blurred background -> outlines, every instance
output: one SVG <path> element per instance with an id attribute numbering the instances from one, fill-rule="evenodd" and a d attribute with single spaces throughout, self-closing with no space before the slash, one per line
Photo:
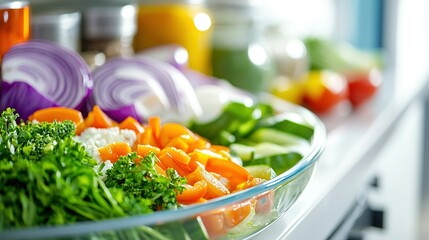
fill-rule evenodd
<path id="1" fill-rule="evenodd" d="M 287 100 L 303 105 L 320 114 L 324 114 L 342 106 L 342 111 L 358 106 L 372 99 L 382 82 L 382 72 L 395 64 L 397 18 L 399 1 L 389 2 L 381 0 L 353 0 L 343 1 L 325 0 L 285 1 L 271 0 L 267 1 L 247 0 L 226 1 L 220 0 L 139 0 L 76 0 L 72 1 L 44 0 L 29 0 L 29 6 L 31 15 L 22 22 L 13 24 L 13 13 L 4 24 L 4 29 L 13 25 L 16 32 L 14 41 L 18 42 L 28 38 L 50 40 L 79 52 L 93 68 L 100 66 L 109 58 L 139 54 L 151 54 L 160 58 L 177 53 L 180 62 L 193 70 L 222 79 L 251 92 L 267 91 Z M 31 28 L 23 32 L 18 29 L 26 21 L 30 21 Z M 1 56 L 7 50 L 2 48 Z M 15 9 L 18 16 L 20 9 Z"/>
<path id="2" fill-rule="evenodd" d="M 43 39 L 53 41 L 80 53 L 92 68 L 100 67 L 108 58 L 145 54 L 164 59 L 172 56 L 175 63 L 202 74 L 225 80 L 238 87 L 254 93 L 269 92 L 283 99 L 305 106 L 319 115 L 326 124 L 329 135 L 334 136 L 338 127 L 343 123 L 353 121 L 353 116 L 369 112 L 372 118 L 390 101 L 405 99 L 427 80 L 429 54 L 428 1 L 420 0 L 264 0 L 77 0 L 31 0 L 18 8 L 19 14 L 28 14 L 27 18 L 14 23 L 12 13 L 4 14 L 5 10 L 0 7 L 0 37 L 3 30 L 14 26 L 16 35 L 0 48 L 0 55 L 4 54 L 9 45 L 29 39 Z M 404 112 L 404 117 L 384 142 L 383 147 L 374 159 L 374 175 L 379 188 L 370 190 L 367 199 L 384 218 L 382 226 L 365 225 L 357 235 L 351 235 L 353 227 L 339 238 L 358 239 L 429 239 L 424 208 L 428 203 L 427 199 L 425 151 L 429 147 L 424 141 L 425 132 L 424 107 L 423 103 L 415 103 Z M 30 23 L 30 29 L 18 28 L 26 21 Z"/>

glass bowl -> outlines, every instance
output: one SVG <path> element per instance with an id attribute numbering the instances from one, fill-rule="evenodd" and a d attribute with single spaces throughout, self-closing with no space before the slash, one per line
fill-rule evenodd
<path id="1" fill-rule="evenodd" d="M 176 210 L 168 210 L 156 212 L 151 214 L 132 216 L 124 218 L 104 220 L 93 222 L 82 222 L 73 224 L 57 226 L 46 226 L 4 231 L 0 232 L 0 239 L 131 239 L 244 239 L 249 238 L 271 224 L 285 213 L 297 199 L 304 189 L 312 175 L 318 159 L 323 151 L 326 140 L 326 134 L 325 127 L 316 115 L 306 109 L 267 95 L 262 95 L 258 98 L 263 102 L 271 104 L 280 114 L 284 112 L 295 113 L 302 117 L 307 123 L 314 127 L 314 132 L 310 145 L 310 149 L 298 163 L 287 171 L 270 180 L 251 188 L 222 197 L 211 200 L 204 203 L 190 205 Z"/>

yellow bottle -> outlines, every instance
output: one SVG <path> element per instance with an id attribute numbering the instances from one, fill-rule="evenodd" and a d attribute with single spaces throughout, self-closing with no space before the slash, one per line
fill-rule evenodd
<path id="1" fill-rule="evenodd" d="M 210 73 L 211 32 L 212 26 L 211 17 L 208 11 L 205 7 L 203 1 L 175 1 L 143 0 L 139 2 L 137 22 L 137 32 L 134 39 L 134 49 L 136 53 L 151 47 L 172 44 L 176 44 L 182 46 L 188 51 L 189 57 L 189 68 L 208 74 Z"/>

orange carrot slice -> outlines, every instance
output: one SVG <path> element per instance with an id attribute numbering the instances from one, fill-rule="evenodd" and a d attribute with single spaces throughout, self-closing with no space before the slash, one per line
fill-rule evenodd
<path id="1" fill-rule="evenodd" d="M 158 158 L 165 167 L 165 170 L 169 168 L 172 168 L 177 171 L 178 174 L 183 177 L 187 175 L 188 173 L 188 172 L 181 168 L 175 160 L 170 155 L 166 153 L 161 151 L 157 156 Z"/>
<path id="2" fill-rule="evenodd" d="M 167 147 L 163 149 L 162 152 L 167 154 L 172 157 L 175 161 L 181 163 L 185 165 L 188 165 L 190 160 L 190 157 L 182 150 L 172 147 Z"/>
<path id="3" fill-rule="evenodd" d="M 158 154 L 161 150 L 157 147 L 148 144 L 142 145 L 141 144 L 137 146 L 137 153 L 139 156 L 144 157 L 150 153 L 151 152 L 155 152 L 153 153 Z"/>
<path id="4" fill-rule="evenodd" d="M 156 171 L 162 175 L 166 177 L 167 176 L 165 171 L 160 165 L 156 164 L 155 163 L 155 167 L 154 165 Z"/>
<path id="5" fill-rule="evenodd" d="M 125 129 L 132 130 L 138 135 L 142 133 L 143 133 L 144 129 L 138 121 L 132 117 L 128 117 L 120 123 L 119 126 L 120 129 Z"/>
<path id="6" fill-rule="evenodd" d="M 112 163 L 116 162 L 119 158 L 120 156 L 124 156 L 130 153 L 131 152 L 131 148 L 128 143 L 124 142 L 116 142 L 100 148 L 98 150 L 101 160 L 104 161 L 110 160 Z"/>
<path id="7" fill-rule="evenodd" d="M 77 126 L 83 123 L 84 120 L 82 115 L 80 111 L 71 108 L 63 107 L 50 107 L 52 108 L 47 108 L 39 110 L 38 110 L 31 115 L 29 116 L 28 120 L 31 121 L 35 120 L 39 122 L 55 122 L 53 121 L 61 122 L 67 120 L 74 122 Z"/>
<path id="8" fill-rule="evenodd" d="M 245 219 L 251 212 L 253 208 L 254 202 L 255 201 L 249 200 L 251 201 L 247 201 L 227 207 L 224 212 L 225 216 L 225 221 L 228 226 L 233 227 L 237 225 Z"/>
<path id="9" fill-rule="evenodd" d="M 185 204 L 189 204 L 197 202 L 206 195 L 207 191 L 207 183 L 203 180 L 196 182 L 193 186 L 191 185 L 185 185 L 185 190 L 181 193 L 177 195 L 177 201 L 180 203 Z"/>
<path id="10" fill-rule="evenodd" d="M 89 112 L 87 117 L 85 120 L 85 125 L 86 127 L 103 128 L 108 128 L 116 125 L 118 124 L 114 121 L 104 113 L 98 105 L 95 105 L 92 110 L 93 111 Z"/>
<path id="11" fill-rule="evenodd" d="M 156 116 L 148 118 L 148 122 L 149 126 L 152 130 L 153 137 L 156 143 L 158 143 L 159 135 L 160 135 L 161 123 L 160 117 Z"/>
<path id="12" fill-rule="evenodd" d="M 191 140 L 189 140 L 190 136 L 188 135 L 181 135 L 181 136 L 174 138 L 168 142 L 168 144 L 164 147 L 174 147 L 178 149 L 185 151 L 183 152 L 188 152 L 189 146 L 188 142 Z"/>
<path id="13" fill-rule="evenodd" d="M 214 172 L 222 175 L 222 176 L 227 178 L 230 182 L 230 187 L 231 189 L 235 189 L 238 184 L 245 182 L 249 179 L 251 175 L 250 174 L 245 168 L 229 160 L 227 160 L 216 158 L 209 158 L 206 165 L 206 170 L 210 172 Z"/>
<path id="14" fill-rule="evenodd" d="M 203 180 L 207 182 L 207 192 L 204 198 L 209 199 L 210 199 L 226 195 L 230 193 L 228 189 L 218 180 L 212 175 L 200 166 L 198 166 L 195 171 L 185 176 L 189 184 L 193 184 L 199 181 Z"/>
<path id="15" fill-rule="evenodd" d="M 191 131 L 184 126 L 180 124 L 176 123 L 165 123 L 161 128 L 159 136 L 159 142 L 161 147 L 163 147 L 167 146 L 170 141 L 175 138 L 185 134 L 189 135 L 193 137 L 194 135 Z"/>
<path id="16" fill-rule="evenodd" d="M 153 146 L 158 147 L 158 144 L 156 143 L 152 133 L 152 129 L 150 127 L 146 126 L 144 129 L 143 133 L 137 136 L 137 139 L 136 144 L 146 145 L 150 145 Z"/>

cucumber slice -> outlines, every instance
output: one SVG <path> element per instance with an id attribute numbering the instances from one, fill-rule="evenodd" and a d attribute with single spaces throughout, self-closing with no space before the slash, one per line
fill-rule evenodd
<path id="1" fill-rule="evenodd" d="M 230 148 L 231 154 L 238 156 L 242 161 L 248 161 L 254 158 L 255 152 L 255 148 L 251 146 L 248 146 L 243 144 L 233 143 L 235 144 L 231 144 Z"/>
<path id="2" fill-rule="evenodd" d="M 235 143 L 230 146 L 231 154 L 238 157 L 243 161 L 250 161 L 250 160 L 262 158 L 274 155 L 286 154 L 292 152 L 298 153 L 302 155 L 307 152 L 310 147 L 309 143 L 305 141 L 300 142 L 292 145 L 284 146 L 279 145 L 274 143 L 266 142 L 261 143 L 251 146 L 239 143 Z"/>
<path id="3" fill-rule="evenodd" d="M 261 128 L 257 130 L 249 137 L 251 141 L 260 142 L 269 142 L 284 146 L 291 145 L 293 145 L 307 143 L 307 140 L 292 134 L 274 129 L 270 128 Z"/>
<path id="4" fill-rule="evenodd" d="M 279 145 L 274 143 L 268 142 L 263 142 L 254 146 L 254 151 L 255 153 L 253 159 L 256 159 L 265 157 L 273 155 L 284 154 L 289 152 L 288 147 L 282 146 Z"/>
<path id="5" fill-rule="evenodd" d="M 263 120 L 259 124 L 258 128 L 269 128 L 278 130 L 282 132 L 289 133 L 294 135 L 305 139 L 310 142 L 314 132 L 314 128 L 305 123 L 301 116 L 291 113 L 286 113 L 288 114 L 283 114 L 271 117 Z"/>
<path id="6" fill-rule="evenodd" d="M 278 175 L 288 170 L 292 167 L 302 159 L 302 155 L 298 153 L 294 152 L 293 152 L 288 153 L 275 155 L 254 159 L 249 161 L 243 162 L 244 166 L 259 165 L 267 165 L 271 167 L 275 172 Z"/>
<path id="7" fill-rule="evenodd" d="M 267 180 L 269 180 L 277 176 L 275 172 L 270 166 L 264 165 L 250 165 L 252 166 L 247 166 L 245 167 L 252 176 L 257 178 L 261 178 Z"/>

